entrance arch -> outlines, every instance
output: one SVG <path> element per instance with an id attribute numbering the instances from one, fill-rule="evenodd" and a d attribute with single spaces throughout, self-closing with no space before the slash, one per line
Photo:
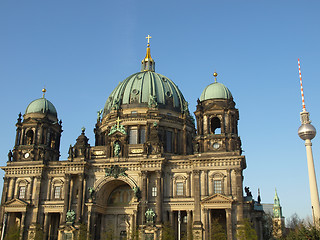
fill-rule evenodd
<path id="1" fill-rule="evenodd" d="M 94 210 L 95 214 L 95 218 L 93 224 L 94 227 L 93 232 L 94 233 L 93 237 L 98 240 L 101 239 L 126 239 L 136 227 L 136 221 L 138 205 L 138 200 L 135 196 L 133 189 L 134 185 L 133 181 L 129 181 L 126 177 L 117 178 L 109 177 L 105 177 L 96 183 L 96 201 Z"/>

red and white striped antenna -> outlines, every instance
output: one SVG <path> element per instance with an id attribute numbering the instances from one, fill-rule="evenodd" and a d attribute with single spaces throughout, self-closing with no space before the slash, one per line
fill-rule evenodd
<path id="1" fill-rule="evenodd" d="M 300 62 L 299 58 L 298 58 L 299 74 L 300 80 L 301 92 L 302 102 L 303 112 L 306 112 L 306 110 L 304 96 L 302 81 L 301 73 Z"/>

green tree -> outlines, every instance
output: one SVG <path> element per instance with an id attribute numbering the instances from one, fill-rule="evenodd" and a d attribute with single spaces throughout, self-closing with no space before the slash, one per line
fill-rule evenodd
<path id="1" fill-rule="evenodd" d="M 237 240 L 257 240 L 258 238 L 257 234 L 254 228 L 253 229 L 253 224 L 248 220 L 250 219 L 243 219 L 240 223 L 240 227 L 238 228 L 237 235 Z"/>
<path id="2" fill-rule="evenodd" d="M 17 224 L 13 224 L 15 225 L 8 226 L 8 228 L 5 238 L 5 240 L 19 240 L 20 236 L 20 226 L 19 228 Z"/>
<path id="3" fill-rule="evenodd" d="M 43 228 L 42 228 L 40 224 L 36 224 L 35 231 L 35 235 L 34 240 L 43 240 L 44 236 Z"/>
<path id="4" fill-rule="evenodd" d="M 139 233 L 139 229 L 138 228 L 134 230 L 131 232 L 131 240 L 140 240 Z"/>
<path id="5" fill-rule="evenodd" d="M 213 219 L 211 226 L 211 234 L 210 239 L 217 240 L 227 240 L 227 236 L 226 229 L 220 224 L 218 219 Z"/>
<path id="6" fill-rule="evenodd" d="M 78 234 L 76 234 L 76 240 L 86 240 L 87 238 L 87 233 L 88 233 L 87 229 L 87 225 L 85 223 L 81 223 L 79 226 Z M 90 240 L 90 237 L 89 238 Z"/>
<path id="7" fill-rule="evenodd" d="M 318 228 L 315 226 L 311 224 L 308 224 L 300 223 L 296 228 L 291 230 L 287 235 L 287 236 L 282 239 L 289 240 L 318 240 L 320 239 L 320 235 L 319 226 Z"/>
<path id="8" fill-rule="evenodd" d="M 164 223 L 162 231 L 162 236 L 161 240 L 175 240 L 175 234 L 174 230 L 170 224 L 171 223 L 168 222 Z"/>

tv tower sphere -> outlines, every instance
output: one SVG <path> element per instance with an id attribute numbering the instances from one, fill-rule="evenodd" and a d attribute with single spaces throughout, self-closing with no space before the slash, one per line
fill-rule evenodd
<path id="1" fill-rule="evenodd" d="M 316 135 L 316 130 L 314 126 L 308 123 L 304 124 L 303 124 L 299 127 L 298 132 L 299 137 L 303 140 L 308 140 L 306 139 L 312 140 Z"/>

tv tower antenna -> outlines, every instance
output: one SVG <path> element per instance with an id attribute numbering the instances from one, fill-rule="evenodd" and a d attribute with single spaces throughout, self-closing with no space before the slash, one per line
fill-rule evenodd
<path id="1" fill-rule="evenodd" d="M 316 129 L 311 123 L 309 116 L 309 112 L 306 111 L 302 82 L 300 65 L 300 61 L 298 58 L 299 73 L 301 89 L 302 105 L 302 111 L 300 114 L 301 125 L 298 130 L 298 134 L 301 139 L 305 141 L 306 150 L 307 156 L 307 160 L 309 177 L 310 193 L 312 209 L 313 222 L 315 226 L 319 226 L 320 215 L 320 211 L 319 196 L 318 191 L 315 171 L 312 150 L 312 145 L 311 140 L 315 137 L 316 133 Z"/>

